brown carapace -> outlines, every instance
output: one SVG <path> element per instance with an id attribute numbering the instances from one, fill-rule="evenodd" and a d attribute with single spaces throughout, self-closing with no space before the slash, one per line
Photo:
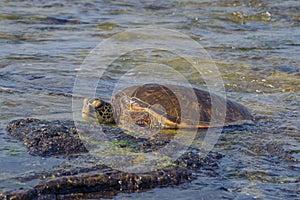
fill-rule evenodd
<path id="1" fill-rule="evenodd" d="M 107 123 L 130 124 L 143 127 L 178 128 L 208 128 L 212 126 L 226 126 L 234 124 L 239 124 L 252 119 L 252 115 L 246 107 L 233 101 L 208 92 L 208 91 L 195 88 L 189 88 L 184 86 L 170 85 L 163 86 L 163 85 L 151 83 L 140 86 L 135 86 L 129 87 L 117 93 L 112 99 L 111 103 L 96 98 L 90 99 L 85 98 L 82 113 L 83 118 L 88 121 L 103 123 Z"/>

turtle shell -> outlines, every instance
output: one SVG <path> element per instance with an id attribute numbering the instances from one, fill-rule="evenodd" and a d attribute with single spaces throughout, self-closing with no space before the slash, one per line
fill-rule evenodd
<path id="1" fill-rule="evenodd" d="M 228 99 L 225 99 L 217 95 L 209 93 L 208 91 L 195 88 L 189 88 L 184 86 L 170 85 L 165 86 L 158 84 L 146 84 L 141 86 L 134 86 L 126 88 L 115 95 L 112 100 L 112 104 L 114 111 L 114 118 L 117 123 L 133 123 L 141 126 L 152 127 L 161 127 L 171 128 L 186 127 L 209 128 L 212 120 L 213 120 L 215 125 L 223 125 L 223 121 L 227 125 L 237 123 L 244 120 L 248 120 L 252 119 L 252 115 L 245 106 Z"/>

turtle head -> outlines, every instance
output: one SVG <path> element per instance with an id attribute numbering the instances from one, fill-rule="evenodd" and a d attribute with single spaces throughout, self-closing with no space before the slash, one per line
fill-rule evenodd
<path id="1" fill-rule="evenodd" d="M 90 122 L 107 123 L 114 123 L 113 114 L 113 109 L 111 104 L 100 99 L 96 98 L 85 98 L 83 103 L 82 114 L 83 119 Z"/>

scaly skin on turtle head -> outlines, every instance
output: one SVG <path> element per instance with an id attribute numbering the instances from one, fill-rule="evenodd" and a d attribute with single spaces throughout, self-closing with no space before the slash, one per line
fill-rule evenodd
<path id="1" fill-rule="evenodd" d="M 85 98 L 84 101 L 82 111 L 82 116 L 84 120 L 95 123 L 95 122 L 100 123 L 114 123 L 113 113 L 113 109 L 110 103 L 108 103 L 100 99 L 96 98 Z"/>

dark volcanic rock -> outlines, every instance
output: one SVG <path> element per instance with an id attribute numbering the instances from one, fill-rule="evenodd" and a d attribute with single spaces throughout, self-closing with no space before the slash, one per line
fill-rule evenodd
<path id="1" fill-rule="evenodd" d="M 11 135 L 23 141 L 25 145 L 28 149 L 31 155 L 47 156 L 56 155 L 66 155 L 80 153 L 84 152 L 88 152 L 79 138 L 74 124 L 72 121 L 53 121 L 49 122 L 36 119 L 27 119 L 13 120 L 7 127 L 7 132 Z"/>
<path id="2" fill-rule="evenodd" d="M 4 199 L 24 200 L 27 199 L 56 199 L 56 195 L 61 195 L 75 193 L 86 193 L 106 191 L 132 191 L 136 190 L 149 189 L 158 186 L 164 186 L 175 185 L 191 180 L 191 174 L 189 171 L 182 169 L 165 169 L 142 174 L 135 174 L 116 171 L 106 172 L 100 172 L 96 174 L 80 174 L 75 176 L 61 177 L 54 179 L 42 182 L 37 185 L 32 189 L 15 191 L 4 194 L 0 194 L 0 197 Z"/>
<path id="3" fill-rule="evenodd" d="M 135 173 L 125 172 L 113 169 L 103 162 L 101 158 L 85 153 L 88 152 L 80 138 L 73 121 L 44 121 L 36 119 L 21 119 L 13 121 L 7 126 L 7 130 L 10 135 L 23 141 L 31 155 L 50 156 L 66 155 L 67 160 L 65 164 L 54 166 L 52 170 L 43 170 L 19 177 L 14 178 L 19 182 L 25 183 L 39 180 L 37 185 L 30 188 L 9 191 L 0 195 L 0 199 L 62 199 L 73 194 L 85 194 L 109 192 L 117 193 L 120 192 L 129 192 L 157 187 L 167 186 L 180 184 L 189 181 L 193 179 L 192 170 L 196 170 L 200 173 L 211 176 L 218 176 L 217 172 L 218 166 L 216 161 L 223 156 L 217 153 L 210 153 L 204 157 L 201 154 L 198 149 L 191 148 L 173 163 L 166 163 L 165 167 L 147 172 Z M 150 152 L 158 149 L 169 143 L 172 138 L 157 134 L 152 138 L 138 138 L 124 132 L 119 128 L 107 126 L 100 126 L 105 135 L 112 139 L 112 144 L 125 150 L 130 150 L 138 152 Z M 93 124 L 84 124 L 89 126 L 83 130 L 92 130 Z"/>

